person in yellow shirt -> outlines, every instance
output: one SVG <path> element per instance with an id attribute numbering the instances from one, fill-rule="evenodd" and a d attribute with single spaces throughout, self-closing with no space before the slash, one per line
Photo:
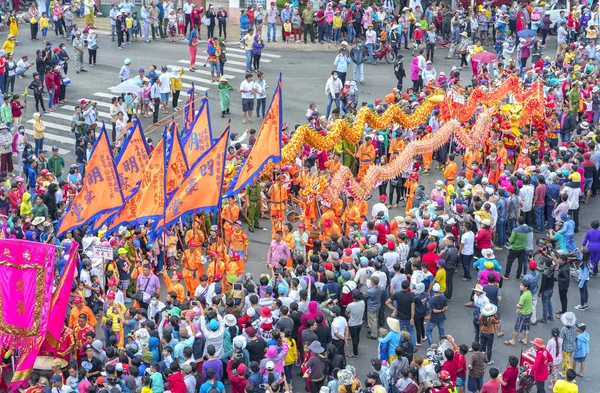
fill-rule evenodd
<path id="1" fill-rule="evenodd" d="M 438 283 L 440 287 L 440 291 L 441 293 L 445 293 L 446 289 L 446 279 L 445 260 L 441 259 L 436 261 L 437 267 L 437 271 L 434 279 L 435 283 Z"/>
<path id="2" fill-rule="evenodd" d="M 97 321 L 92 311 L 88 306 L 84 305 L 84 299 L 80 296 L 76 296 L 74 300 L 74 306 L 71 310 L 69 317 L 69 327 L 73 328 L 77 325 L 79 316 L 82 314 L 86 315 L 88 323 L 95 328 Z"/>
<path id="3" fill-rule="evenodd" d="M 47 35 L 49 28 L 49 21 L 47 17 L 46 12 L 43 12 L 41 17 L 40 18 L 39 23 L 39 27 L 40 27 L 43 39 L 43 42 L 47 42 Z"/>
<path id="4" fill-rule="evenodd" d="M 288 18 L 283 24 L 284 37 L 284 41 L 287 43 L 289 43 L 291 42 L 292 26 L 291 22 Z"/>
<path id="5" fill-rule="evenodd" d="M 284 218 L 285 214 L 286 204 L 288 200 L 288 193 L 287 189 L 283 183 L 283 175 L 280 175 L 277 180 L 277 182 L 272 185 L 268 191 L 267 194 L 270 199 L 270 205 L 271 215 L 277 213 L 279 217 Z"/>
<path id="6" fill-rule="evenodd" d="M 204 266 L 202 263 L 202 252 L 200 248 L 200 244 L 193 240 L 188 243 L 188 249 L 184 251 L 181 261 L 184 268 L 182 278 L 183 276 L 185 286 L 192 295 L 199 284 L 199 277 L 204 274 Z"/>
<path id="7" fill-rule="evenodd" d="M 16 44 L 15 40 L 16 36 L 12 34 L 7 35 L 7 39 L 4 43 L 2 47 L 2 49 L 6 51 L 8 53 L 13 53 L 14 55 L 14 51 Z"/>
<path id="8" fill-rule="evenodd" d="M 333 40 L 336 44 L 340 42 L 340 36 L 341 30 L 343 23 L 343 21 L 339 10 L 337 10 L 334 15 L 333 22 Z"/>
<path id="9" fill-rule="evenodd" d="M 444 170 L 444 176 L 446 183 L 446 185 L 454 185 L 457 174 L 458 166 L 456 162 L 453 160 L 455 160 L 455 156 L 454 154 L 450 154 Z"/>
<path id="10" fill-rule="evenodd" d="M 181 77 L 184 73 L 183 68 L 179 67 L 175 67 L 172 69 L 172 73 L 170 81 L 171 83 L 171 92 L 173 97 L 172 100 L 172 106 L 174 111 L 179 111 L 178 105 L 178 101 L 180 93 L 182 86 L 182 81 Z"/>
<path id="11" fill-rule="evenodd" d="M 105 321 L 110 319 L 111 323 L 111 329 L 115 334 L 118 341 L 120 347 L 124 346 L 124 336 L 123 327 L 124 315 L 127 309 L 123 304 L 115 301 L 116 294 L 111 291 L 106 294 L 106 299 L 107 309 L 105 315 Z"/>
<path id="12" fill-rule="evenodd" d="M 173 272 L 171 278 L 169 278 L 167 270 L 163 270 L 163 276 L 168 292 L 175 292 L 177 296 L 177 302 L 184 302 L 185 298 L 185 288 L 180 282 L 183 278 L 182 274 L 178 272 Z M 195 287 L 194 290 L 195 292 Z"/>

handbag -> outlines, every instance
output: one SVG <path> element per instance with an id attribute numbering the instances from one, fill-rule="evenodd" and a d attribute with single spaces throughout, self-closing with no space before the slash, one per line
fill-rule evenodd
<path id="1" fill-rule="evenodd" d="M 201 19 L 201 23 L 207 26 L 210 26 L 211 24 L 211 19 L 209 18 L 205 15 L 203 15 Z"/>
<path id="2" fill-rule="evenodd" d="M 63 85 L 67 86 L 68 85 L 72 82 L 71 81 L 69 77 L 66 77 L 62 79 Z"/>
<path id="3" fill-rule="evenodd" d="M 145 292 L 149 284 L 150 280 L 150 278 L 149 277 L 143 291 L 138 290 L 134 293 L 133 298 L 139 302 L 142 302 L 147 303 L 150 299 L 150 295 Z"/>

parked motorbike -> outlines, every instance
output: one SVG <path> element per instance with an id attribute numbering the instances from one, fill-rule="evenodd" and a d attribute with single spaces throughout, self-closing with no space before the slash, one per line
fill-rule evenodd
<path id="1" fill-rule="evenodd" d="M 384 59 L 389 64 L 394 64 L 396 59 L 396 55 L 388 41 L 380 41 L 380 47 L 373 51 L 373 57 L 378 60 Z M 365 45 L 364 49 L 365 53 L 365 57 L 368 58 L 369 54 L 368 49 Z"/>
<path id="2" fill-rule="evenodd" d="M 540 272 L 544 271 L 544 264 L 542 260 L 543 257 L 551 258 L 552 251 L 562 254 L 564 251 L 556 249 L 556 240 L 540 238 L 537 242 L 537 248 L 531 259 L 537 263 L 537 268 Z M 579 275 L 578 271 L 581 262 L 579 249 L 567 254 L 567 262 L 569 265 L 570 277 L 574 279 L 577 283 L 579 280 Z"/>

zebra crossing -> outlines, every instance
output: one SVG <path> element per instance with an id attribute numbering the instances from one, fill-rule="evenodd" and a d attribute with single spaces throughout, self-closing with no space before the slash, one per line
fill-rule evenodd
<path id="1" fill-rule="evenodd" d="M 82 100 L 92 100 L 97 103 L 98 115 L 97 119 L 99 131 L 102 121 L 106 123 L 110 133 L 110 113 L 111 101 L 117 94 L 111 92 L 109 88 L 94 93 L 88 97 L 77 97 L 73 91 L 77 89 L 71 88 L 68 97 L 69 104 L 54 106 L 55 111 L 44 113 L 42 119 L 46 127 L 44 145 L 49 151 L 51 146 L 57 146 L 62 157 L 74 155 L 75 147 L 74 135 L 71 129 L 71 123 L 75 108 L 73 104 L 78 103 Z M 180 108 L 184 107 L 183 102 L 187 96 L 187 91 L 194 85 L 197 94 L 216 89 L 218 82 L 211 82 L 211 75 L 209 67 L 202 67 L 207 57 L 199 54 L 196 60 L 196 72 L 189 72 L 189 58 L 176 60 L 172 60 L 172 64 L 165 64 L 169 71 L 177 66 L 186 70 L 182 76 L 182 87 L 180 95 Z M 227 47 L 227 61 L 225 65 L 225 75 L 229 81 L 234 86 L 242 81 L 245 73 L 245 50 L 234 47 Z M 262 52 L 261 61 L 265 66 L 282 57 L 281 55 Z M 34 121 L 31 119 L 26 121 L 26 131 L 32 141 L 33 136 L 32 125 Z M 146 127 L 149 119 L 142 119 Z M 47 96 L 43 97 L 47 100 Z"/>

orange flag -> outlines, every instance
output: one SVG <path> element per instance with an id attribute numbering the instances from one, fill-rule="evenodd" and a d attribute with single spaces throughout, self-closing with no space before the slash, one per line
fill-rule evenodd
<path id="1" fill-rule="evenodd" d="M 167 228 L 181 217 L 187 214 L 192 214 L 201 211 L 206 211 L 218 208 L 221 198 L 223 175 L 225 164 L 226 150 L 230 132 L 230 126 L 228 125 L 224 132 L 214 145 L 199 159 L 195 163 L 187 173 L 185 178 L 174 194 L 165 212 L 165 221 Z"/>
<path id="2" fill-rule="evenodd" d="M 57 237 L 68 231 L 96 220 L 103 213 L 113 211 L 123 206 L 124 200 L 111 151 L 105 126 L 103 125 L 102 130 L 94 148 L 87 166 L 83 187 L 66 211 L 59 225 Z"/>
<path id="3" fill-rule="evenodd" d="M 248 157 L 244 163 L 235 182 L 235 186 L 228 191 L 227 196 L 236 194 L 249 183 L 253 180 L 254 177 L 259 175 L 262 169 L 269 161 L 277 162 L 281 161 L 282 100 L 281 89 L 281 78 L 273 95 L 272 101 L 260 129 L 255 143 Z"/>
<path id="4" fill-rule="evenodd" d="M 138 190 L 124 205 L 120 211 L 116 214 L 107 231 L 112 231 L 122 225 L 127 225 L 144 222 L 162 217 L 164 213 L 165 197 L 165 146 L 164 148 L 165 134 L 163 136 L 150 157 L 148 164 L 144 170 L 142 176 L 141 183 Z"/>
<path id="5" fill-rule="evenodd" d="M 196 115 L 194 120 L 186 134 L 185 138 L 184 149 L 188 163 L 194 163 L 212 146 L 212 133 L 208 100 L 206 95 L 201 98 L 200 108 Z"/>
<path id="6" fill-rule="evenodd" d="M 143 172 L 149 160 L 149 150 L 142 126 L 137 116 L 134 116 L 132 127 L 128 136 L 123 145 L 119 154 L 115 160 L 118 175 L 123 195 L 126 200 L 134 194 L 141 180 Z M 95 230 L 99 229 L 109 218 L 116 213 L 112 212 L 110 213 L 102 214 L 95 224 Z"/>
<path id="7" fill-rule="evenodd" d="M 166 191 L 167 195 L 173 192 L 183 180 L 185 172 L 189 169 L 179 135 L 177 123 L 173 120 L 171 130 L 171 136 L 170 151 L 168 155 L 168 162 L 166 176 Z"/>

